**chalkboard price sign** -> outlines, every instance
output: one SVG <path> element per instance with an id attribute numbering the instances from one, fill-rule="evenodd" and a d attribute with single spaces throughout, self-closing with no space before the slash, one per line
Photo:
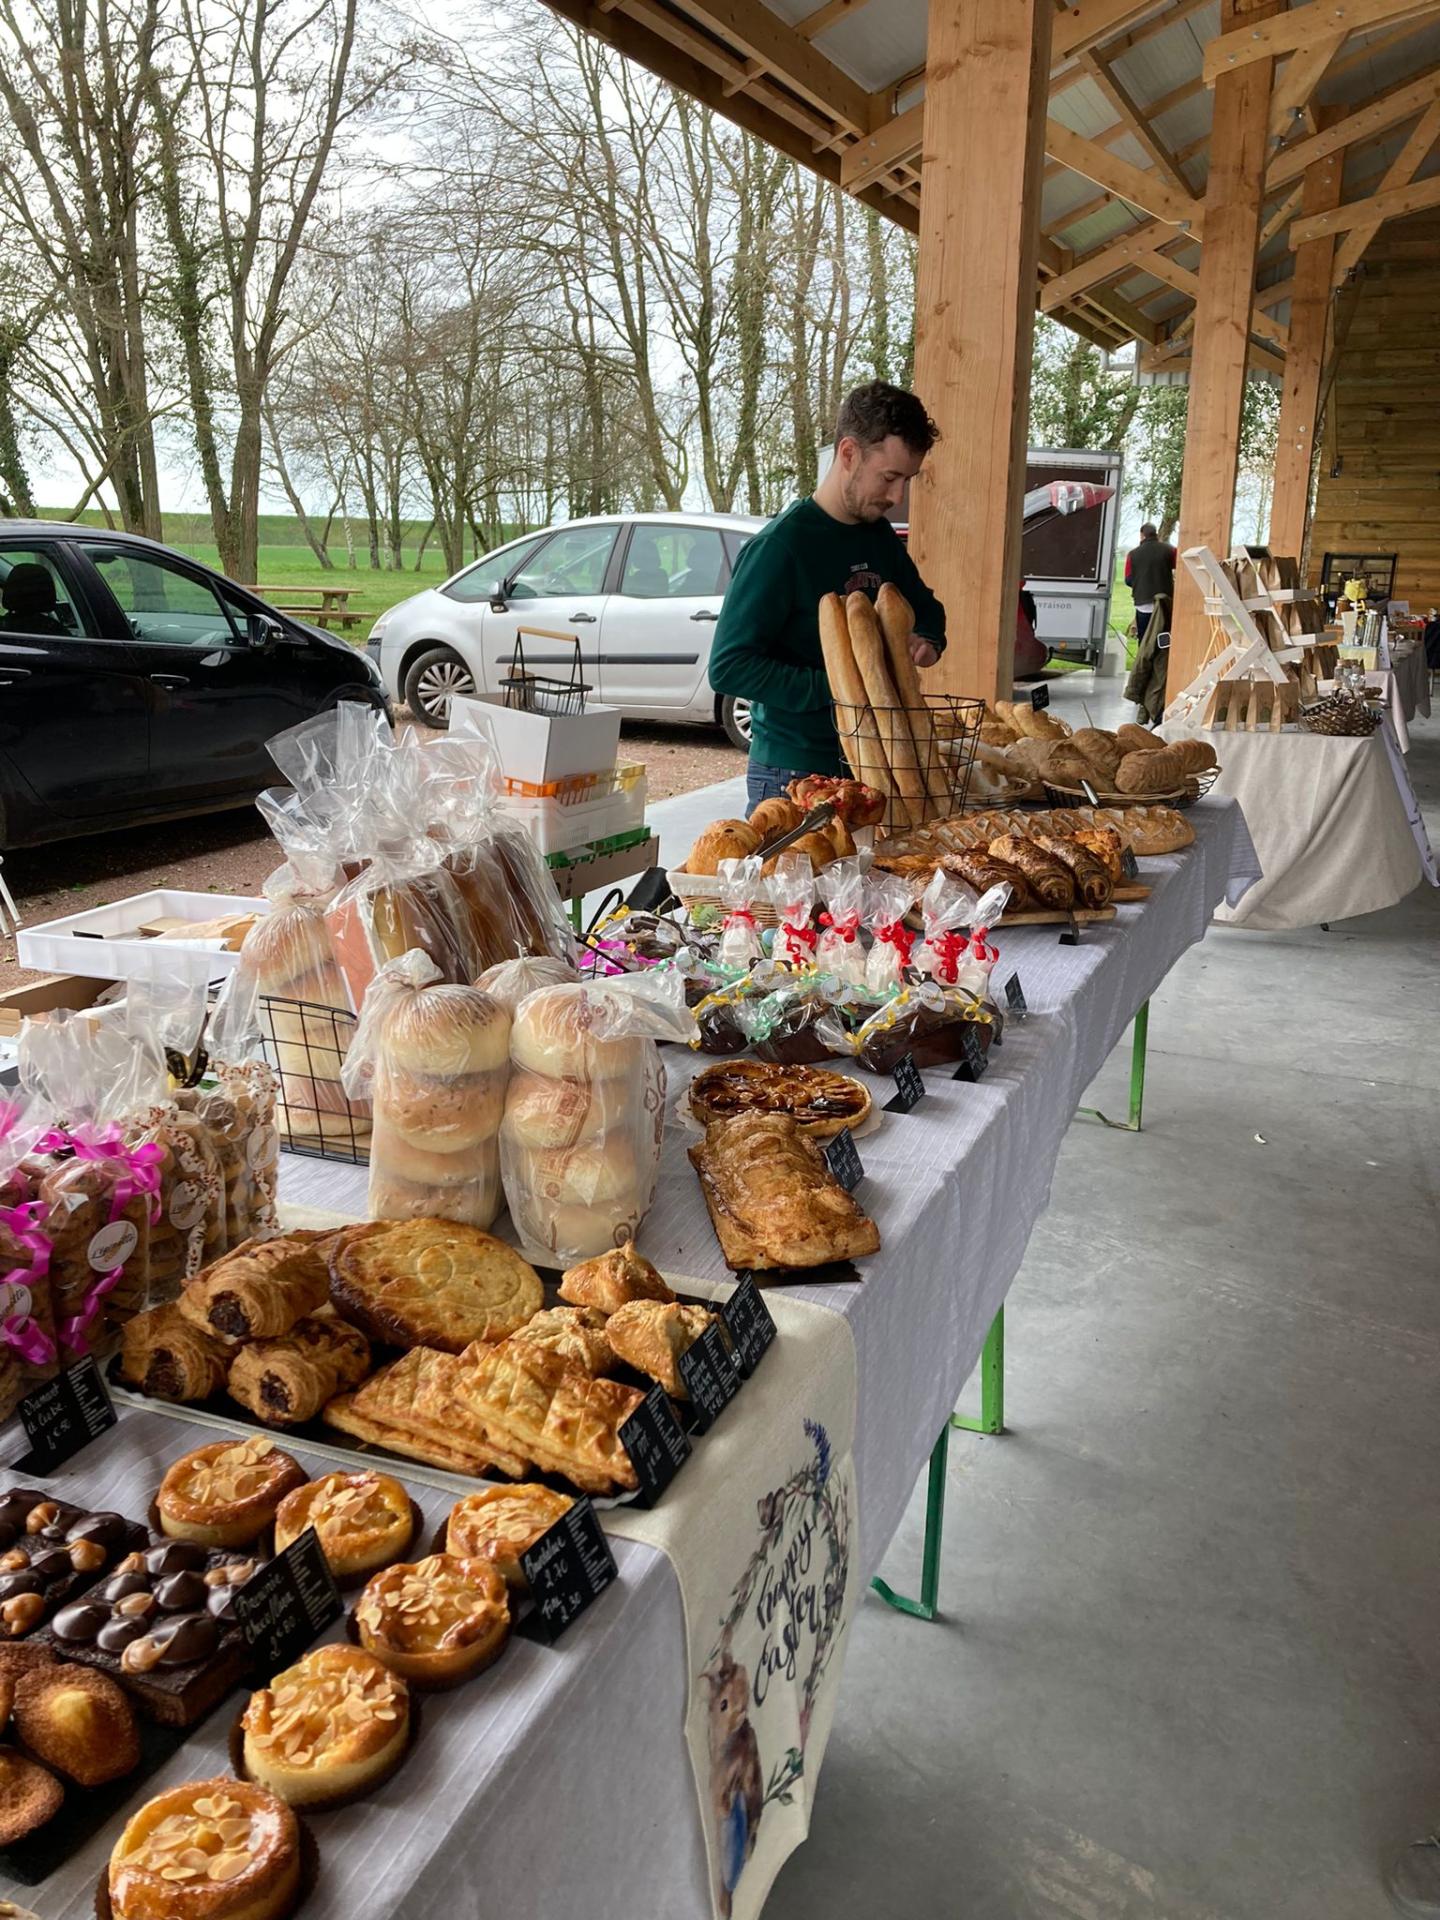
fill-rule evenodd
<path id="1" fill-rule="evenodd" d="M 534 1604 L 534 1618 L 541 1637 L 553 1643 L 617 1577 L 617 1565 L 588 1496 L 581 1495 L 549 1530 L 519 1556 Z"/>
<path id="2" fill-rule="evenodd" d="M 1137 882 L 1140 877 L 1140 870 L 1133 848 L 1127 845 L 1122 851 L 1121 861 L 1122 877 L 1126 882 Z"/>
<path id="3" fill-rule="evenodd" d="M 99 1434 L 118 1423 L 116 1410 L 93 1358 L 87 1357 L 22 1398 L 19 1409 L 30 1452 L 22 1464 L 26 1472 L 47 1475 Z"/>
<path id="4" fill-rule="evenodd" d="M 261 1672 L 268 1676 L 291 1664 L 343 1612 L 343 1605 L 315 1530 L 311 1526 L 235 1591 L 235 1613 Z"/>
<path id="5" fill-rule="evenodd" d="M 691 1454 L 691 1444 L 663 1388 L 657 1384 L 651 1388 L 640 1405 L 619 1430 L 619 1438 L 629 1457 L 639 1483 L 637 1505 L 652 1507 Z"/>
<path id="6" fill-rule="evenodd" d="M 896 1064 L 893 1075 L 897 1092 L 885 1105 L 884 1112 L 909 1113 L 925 1095 L 925 1085 L 912 1053 L 907 1052 Z"/>
<path id="7" fill-rule="evenodd" d="M 847 1192 L 853 1191 L 863 1177 L 863 1166 L 850 1129 L 846 1126 L 822 1150 L 831 1174 Z"/>
<path id="8" fill-rule="evenodd" d="M 709 1324 L 678 1360 L 678 1370 L 692 1401 L 702 1432 L 709 1428 L 739 1391 L 742 1376 L 717 1320 Z"/>
<path id="9" fill-rule="evenodd" d="M 1048 707 L 1050 703 L 1050 691 L 1048 685 L 1042 684 L 1033 688 L 1030 694 L 1030 703 L 1033 710 L 1042 710 Z"/>
<path id="10" fill-rule="evenodd" d="M 747 1272 L 741 1278 L 730 1298 L 720 1308 L 741 1372 L 748 1377 L 753 1372 L 776 1337 L 775 1323 L 752 1274 Z"/>
<path id="11" fill-rule="evenodd" d="M 952 1078 L 976 1082 L 980 1080 L 987 1066 L 987 1053 L 980 1035 L 978 1023 L 969 1021 L 961 1023 L 961 1061 Z"/>
<path id="12" fill-rule="evenodd" d="M 1006 981 L 1004 989 L 1008 1008 L 1012 1017 L 1017 1020 L 1022 1021 L 1028 1017 L 1028 1008 L 1017 971 Z"/>

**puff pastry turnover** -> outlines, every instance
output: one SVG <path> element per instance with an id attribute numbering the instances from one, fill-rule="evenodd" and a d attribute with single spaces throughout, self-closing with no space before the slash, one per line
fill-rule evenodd
<path id="1" fill-rule="evenodd" d="M 459 1353 L 474 1340 L 498 1341 L 518 1328 L 543 1306 L 543 1290 L 537 1273 L 510 1246 L 479 1229 L 446 1219 L 423 1218 L 398 1222 L 376 1222 L 343 1230 L 331 1260 L 332 1292 L 337 1309 L 375 1339 L 396 1346 L 423 1346 Z"/>
<path id="2" fill-rule="evenodd" d="M 819 1148 L 806 1139 L 794 1121 L 783 1115 L 743 1115 L 709 1125 L 704 1141 L 689 1148 L 727 1265 L 737 1271 L 749 1268 L 807 1268 L 875 1253 L 881 1244 L 877 1226 L 832 1176 Z"/>
<path id="3" fill-rule="evenodd" d="M 326 1424 L 405 1456 L 451 1470 L 479 1475 L 493 1470 L 513 1479 L 524 1479 L 529 1462 L 456 1401 L 454 1387 L 462 1366 L 457 1356 L 427 1348 L 417 1348 L 376 1372 L 356 1392 L 337 1396 L 323 1409 Z"/>
<path id="4" fill-rule="evenodd" d="M 578 1306 L 588 1306 L 608 1315 L 629 1301 L 640 1299 L 671 1301 L 675 1296 L 654 1265 L 637 1251 L 631 1240 L 600 1255 L 584 1261 L 564 1272 L 559 1290 L 560 1299 Z"/>
<path id="5" fill-rule="evenodd" d="M 557 1353 L 593 1377 L 606 1373 L 614 1366 L 616 1357 L 605 1331 L 605 1316 L 595 1308 L 564 1306 L 540 1311 L 511 1337 L 510 1341 L 531 1345 Z"/>
<path id="6" fill-rule="evenodd" d="M 506 1342 L 498 1346 L 474 1345 L 466 1351 L 454 1386 L 459 1405 L 542 1469 L 562 1475 L 584 1491 L 598 1495 L 637 1485 L 634 1471 L 617 1433 L 644 1396 L 614 1381 L 592 1379 L 558 1355 L 530 1346 Z"/>
<path id="7" fill-rule="evenodd" d="M 675 1302 L 636 1301 L 621 1307 L 607 1322 L 607 1333 L 618 1359 L 659 1382 L 670 1396 L 681 1401 L 690 1398 L 677 1366 L 681 1356 L 717 1316 L 703 1307 Z"/>

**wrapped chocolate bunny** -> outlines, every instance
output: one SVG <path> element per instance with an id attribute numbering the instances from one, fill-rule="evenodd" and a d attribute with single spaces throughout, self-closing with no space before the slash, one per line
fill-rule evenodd
<path id="1" fill-rule="evenodd" d="M 815 875 L 809 855 L 791 851 L 780 854 L 774 872 L 765 883 L 778 922 L 772 957 L 781 965 L 797 969 L 815 965 L 818 929 L 812 924 L 816 894 Z"/>
<path id="2" fill-rule="evenodd" d="M 853 859 L 840 859 L 821 869 L 815 880 L 826 906 L 819 916 L 819 933 L 815 958 L 816 968 L 823 973 L 857 986 L 865 985 L 866 953 L 860 938 L 865 884 L 861 862 Z"/>
<path id="3" fill-rule="evenodd" d="M 898 990 L 903 983 L 916 935 L 905 925 L 904 917 L 913 903 L 914 883 L 904 876 L 883 873 L 867 883 L 865 894 L 865 915 L 871 930 L 872 942 L 866 961 L 864 983 L 870 994 L 884 995 Z"/>
<path id="4" fill-rule="evenodd" d="M 720 966 L 739 972 L 765 956 L 754 911 L 755 903 L 763 897 L 763 884 L 760 877 L 761 861 L 759 856 L 722 859 L 718 865 L 720 896 L 725 915 L 718 950 Z"/>

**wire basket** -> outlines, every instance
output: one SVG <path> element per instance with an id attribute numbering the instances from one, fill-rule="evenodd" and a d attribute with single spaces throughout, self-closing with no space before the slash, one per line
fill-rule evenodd
<path id="1" fill-rule="evenodd" d="M 1302 707 L 1300 717 L 1302 727 L 1309 732 L 1332 737 L 1361 737 L 1371 735 L 1381 723 L 1381 709 L 1362 698 L 1349 697 L 1338 692 L 1318 702 Z"/>
<path id="2" fill-rule="evenodd" d="M 515 644 L 507 672 L 499 682 L 506 708 L 551 716 L 573 716 L 585 713 L 587 699 L 593 688 L 581 678 L 581 643 L 578 635 L 521 626 L 517 628 Z M 527 663 L 525 644 L 526 637 L 561 647 L 562 653 L 533 653 Z M 568 666 L 566 677 L 536 672 L 536 666 Z"/>
<path id="3" fill-rule="evenodd" d="M 922 708 L 863 706 L 834 702 L 835 721 L 844 754 L 857 779 L 889 795 L 882 826 L 895 833 L 959 812 L 964 806 L 985 709 L 984 699 L 949 695 L 930 695 Z"/>
<path id="4" fill-rule="evenodd" d="M 276 1108 L 276 1124 L 284 1150 L 300 1155 L 355 1164 L 369 1163 L 371 1122 L 369 1102 L 350 1101 L 341 1082 L 341 1068 L 358 1026 L 355 1014 L 329 1006 L 264 995 L 259 998 L 263 1048 L 267 1062 L 279 1072 L 281 1089 Z"/>
<path id="5" fill-rule="evenodd" d="M 1043 782 L 1044 791 L 1052 807 L 1073 809 L 1090 806 L 1127 808 L 1153 806 L 1161 806 L 1180 811 L 1191 806 L 1213 787 L 1221 769 L 1217 766 L 1187 777 L 1181 787 L 1167 792 L 1121 792 L 1104 789 L 1088 790 L 1071 786 L 1061 786 L 1049 781 Z"/>

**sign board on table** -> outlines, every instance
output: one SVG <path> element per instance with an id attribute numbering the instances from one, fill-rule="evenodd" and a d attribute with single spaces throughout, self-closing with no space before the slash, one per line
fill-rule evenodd
<path id="1" fill-rule="evenodd" d="M 702 1431 L 708 1430 L 738 1392 L 743 1378 L 718 1320 L 711 1322 L 678 1359 L 677 1367 L 693 1405 Z"/>
<path id="2" fill-rule="evenodd" d="M 343 1613 L 343 1604 L 315 1529 L 309 1526 L 289 1546 L 276 1555 L 235 1592 L 235 1613 L 260 1672 L 268 1676 L 291 1664 Z"/>
<path id="3" fill-rule="evenodd" d="M 751 1375 L 776 1337 L 776 1327 L 768 1307 L 750 1272 L 745 1272 L 741 1277 L 729 1299 L 720 1307 L 720 1314 L 731 1340 L 736 1361 L 742 1374 L 747 1377 Z"/>
<path id="4" fill-rule="evenodd" d="M 582 1495 L 533 1546 L 521 1552 L 520 1559 L 534 1605 L 533 1619 L 541 1637 L 553 1643 L 617 1577 L 616 1562 L 588 1496 Z"/>
<path id="5" fill-rule="evenodd" d="M 899 1061 L 893 1071 L 896 1093 L 885 1105 L 884 1112 L 907 1113 L 913 1110 L 925 1094 L 925 1085 L 912 1053 L 907 1052 Z"/>
<path id="6" fill-rule="evenodd" d="M 691 1444 L 663 1388 L 657 1384 L 650 1388 L 641 1404 L 619 1429 L 619 1438 L 629 1457 L 639 1483 L 637 1505 L 652 1507 L 691 1455 Z"/>
<path id="7" fill-rule="evenodd" d="M 102 1432 L 117 1424 L 117 1412 L 93 1358 L 89 1356 L 26 1395 L 20 1402 L 19 1413 L 29 1445 L 29 1454 L 16 1465 L 28 1473 L 47 1475 Z"/>
<path id="8" fill-rule="evenodd" d="M 845 1127 L 821 1149 L 831 1174 L 847 1192 L 852 1192 L 863 1177 L 863 1166 L 850 1129 Z"/>

